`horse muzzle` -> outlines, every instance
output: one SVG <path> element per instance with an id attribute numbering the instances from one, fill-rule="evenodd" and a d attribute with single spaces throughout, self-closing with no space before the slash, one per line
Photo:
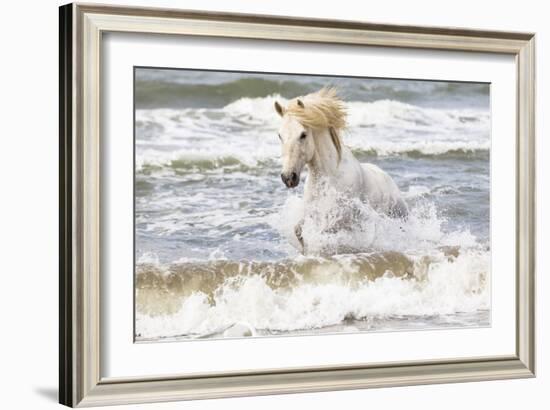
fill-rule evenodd
<path id="1" fill-rule="evenodd" d="M 292 172 L 290 173 L 283 173 L 281 174 L 281 178 L 284 183 L 287 187 L 288 188 L 293 188 L 299 185 L 299 177 L 297 173 L 296 172 Z"/>

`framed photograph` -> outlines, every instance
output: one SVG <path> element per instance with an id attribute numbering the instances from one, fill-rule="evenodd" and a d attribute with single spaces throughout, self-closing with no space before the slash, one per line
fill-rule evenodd
<path id="1" fill-rule="evenodd" d="M 71 4 L 60 8 L 60 402 L 71 407 L 531 377 L 535 374 L 534 314 L 535 258 L 534 34 L 530 34 L 189 11 Z"/>

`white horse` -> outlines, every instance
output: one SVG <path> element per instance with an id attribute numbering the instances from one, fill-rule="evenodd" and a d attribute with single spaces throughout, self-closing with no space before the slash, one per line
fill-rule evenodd
<path id="1" fill-rule="evenodd" d="M 359 162 L 348 148 L 341 143 L 341 132 L 346 126 L 346 112 L 344 102 L 338 97 L 335 88 L 324 88 L 317 92 L 291 100 L 285 108 L 279 102 L 275 102 L 275 108 L 282 120 L 278 134 L 282 144 L 282 169 L 281 178 L 288 189 L 298 186 L 303 168 L 306 164 L 309 170 L 304 191 L 304 208 L 306 212 L 314 206 L 317 199 L 323 196 L 323 192 L 329 188 L 341 194 L 342 198 L 352 199 L 359 198 L 363 203 L 367 203 L 376 211 L 394 218 L 407 218 L 408 208 L 396 184 L 390 176 L 376 165 Z M 305 247 L 302 235 L 303 219 L 295 228 L 295 232 L 304 252 Z M 341 222 L 329 229 L 335 230 L 347 226 Z M 349 218 L 348 224 L 353 223 L 353 218 Z"/>

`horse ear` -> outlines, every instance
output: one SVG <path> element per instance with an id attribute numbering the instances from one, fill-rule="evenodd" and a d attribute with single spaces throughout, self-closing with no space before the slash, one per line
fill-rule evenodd
<path id="1" fill-rule="evenodd" d="M 280 115 L 279 116 L 283 117 L 285 113 L 285 109 L 279 104 L 276 100 L 274 104 L 276 112 Z"/>
<path id="2" fill-rule="evenodd" d="M 305 108 L 305 106 L 302 100 L 301 99 L 297 99 L 297 105 L 302 108 Z"/>

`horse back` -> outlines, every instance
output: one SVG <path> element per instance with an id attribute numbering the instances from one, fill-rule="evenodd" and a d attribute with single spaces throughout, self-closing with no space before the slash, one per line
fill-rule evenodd
<path id="1" fill-rule="evenodd" d="M 364 176 L 364 182 L 366 198 L 375 209 L 392 217 L 405 218 L 408 214 L 408 208 L 397 185 L 390 175 L 374 164 L 364 163 L 362 165 Z"/>

